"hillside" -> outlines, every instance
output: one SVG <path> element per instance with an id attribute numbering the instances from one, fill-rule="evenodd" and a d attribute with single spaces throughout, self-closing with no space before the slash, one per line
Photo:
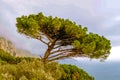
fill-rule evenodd
<path id="1" fill-rule="evenodd" d="M 94 78 L 92 77 L 87 73 L 83 70 L 73 65 L 63 64 L 58 64 L 57 62 L 53 62 L 45 64 L 38 58 L 22 57 L 15 57 L 10 55 L 10 53 L 8 53 L 0 49 L 0 80 L 94 80 Z"/>
<path id="2" fill-rule="evenodd" d="M 73 65 L 67 64 L 60 64 L 56 62 L 52 62 L 45 64 L 43 62 L 40 58 L 38 58 L 34 55 L 29 52 L 29 51 L 16 48 L 12 42 L 2 37 L 0 37 L 0 80 L 93 80 L 95 79 L 83 70 Z"/>
<path id="3" fill-rule="evenodd" d="M 11 55 L 15 56 L 16 54 L 16 49 L 14 45 L 13 46 L 12 42 L 2 37 L 0 37 L 0 49 L 1 49 L 9 53 L 11 53 Z"/>
<path id="4" fill-rule="evenodd" d="M 30 52 L 29 51 L 18 48 L 16 48 L 14 44 L 10 41 L 4 38 L 5 37 L 0 37 L 0 49 L 1 49 L 9 53 L 13 56 L 19 57 L 17 56 L 22 57 L 37 57 L 34 55 Z"/>

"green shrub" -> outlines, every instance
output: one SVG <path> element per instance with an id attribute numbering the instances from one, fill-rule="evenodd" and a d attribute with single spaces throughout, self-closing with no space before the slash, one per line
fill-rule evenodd
<path id="1" fill-rule="evenodd" d="M 61 72 L 60 74 L 60 69 L 59 64 L 54 62 L 50 63 L 44 65 L 42 61 L 38 60 L 35 60 L 28 62 L 26 60 L 22 60 L 20 63 L 16 64 L 6 64 L 4 65 L 0 64 L 0 78 L 9 80 L 58 80 L 58 78 L 62 77 L 60 76 Z M 57 75 L 57 76 L 54 75 L 58 74 Z"/>
<path id="2" fill-rule="evenodd" d="M 1 49 L 0 50 L 0 60 L 3 61 L 7 62 L 8 63 L 14 63 L 15 61 L 15 57 L 11 56 L 10 54 L 6 52 Z"/>
<path id="3" fill-rule="evenodd" d="M 63 68 L 61 70 L 62 74 L 61 78 L 58 80 L 94 80 L 94 78 L 89 75 L 83 70 L 73 65 L 63 64 L 61 64 L 61 68 Z"/>
<path id="4" fill-rule="evenodd" d="M 52 62 L 44 64 L 40 58 L 23 57 L 16 57 L 12 56 L 8 53 L 0 49 L 0 80 L 94 80 L 94 78 L 89 75 L 84 71 L 73 65 L 61 64 L 56 63 L 58 62 Z"/>

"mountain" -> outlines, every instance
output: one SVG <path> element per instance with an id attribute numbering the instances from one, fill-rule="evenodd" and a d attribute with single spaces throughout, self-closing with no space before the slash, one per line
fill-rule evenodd
<path id="1" fill-rule="evenodd" d="M 14 45 L 13 45 L 11 41 L 8 40 L 3 37 L 0 37 L 0 49 L 1 49 L 9 53 L 14 56 L 16 55 L 16 49 Z"/>
<path id="2" fill-rule="evenodd" d="M 23 57 L 38 57 L 38 56 L 31 53 L 30 51 L 22 49 L 17 48 L 16 51 L 16 56 Z"/>
<path id="3" fill-rule="evenodd" d="M 36 55 L 34 55 L 30 52 L 26 50 L 16 48 L 14 44 L 10 41 L 4 38 L 5 37 L 0 37 L 0 49 L 4 50 L 4 51 L 9 53 L 13 56 L 26 57 L 36 57 Z"/>

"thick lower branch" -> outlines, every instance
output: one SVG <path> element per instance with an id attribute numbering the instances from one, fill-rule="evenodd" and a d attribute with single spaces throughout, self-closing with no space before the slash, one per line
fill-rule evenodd
<path id="1" fill-rule="evenodd" d="M 63 55 L 64 55 L 63 51 L 62 53 L 59 53 L 55 55 L 48 57 L 50 58 L 48 59 L 57 57 Z"/>
<path id="2" fill-rule="evenodd" d="M 62 47 L 61 45 L 57 46 L 53 48 L 56 49 Z"/>
<path id="3" fill-rule="evenodd" d="M 72 57 L 76 55 L 76 53 L 69 53 L 69 54 L 62 56 L 57 57 L 49 60 L 49 61 L 53 61 L 66 58 Z"/>
<path id="4" fill-rule="evenodd" d="M 74 49 L 65 49 L 61 50 L 59 49 L 50 53 L 53 54 L 60 52 L 69 52 L 73 50 Z"/>

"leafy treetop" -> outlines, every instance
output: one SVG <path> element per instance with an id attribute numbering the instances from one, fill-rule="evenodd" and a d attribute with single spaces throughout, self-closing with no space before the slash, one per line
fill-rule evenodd
<path id="1" fill-rule="evenodd" d="M 37 13 L 39 14 L 32 14 L 28 16 L 22 16 L 17 18 L 17 22 L 16 24 L 18 32 L 32 38 L 39 40 L 45 44 L 46 44 L 48 48 L 47 49 L 43 57 L 42 57 L 45 62 L 48 61 L 52 61 L 65 58 L 77 56 L 80 57 L 86 57 L 100 59 L 106 59 L 110 52 L 111 47 L 110 42 L 110 40 L 107 40 L 104 36 L 100 36 L 91 32 L 87 32 L 87 28 L 80 25 L 78 25 L 74 22 L 73 22 L 68 19 L 58 18 L 59 17 L 46 16 L 41 13 Z"/>

